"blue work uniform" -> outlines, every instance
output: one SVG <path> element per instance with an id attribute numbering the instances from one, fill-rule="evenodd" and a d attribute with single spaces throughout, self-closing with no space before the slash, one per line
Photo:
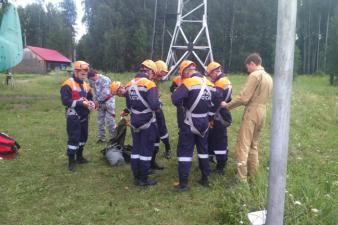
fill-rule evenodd
<path id="1" fill-rule="evenodd" d="M 214 85 L 199 73 L 194 73 L 191 77 L 183 80 L 181 85 L 172 93 L 172 101 L 175 106 L 183 106 L 185 111 L 185 117 L 184 122 L 180 121 L 179 128 L 180 126 L 179 138 L 177 148 L 178 170 L 180 183 L 181 187 L 187 184 L 193 156 L 194 147 L 196 144 L 198 155 L 199 165 L 202 175 L 202 179 L 207 181 L 209 173 L 210 173 L 208 155 L 208 135 L 209 117 L 210 113 L 213 113 L 213 104 L 215 92 Z"/>
<path id="2" fill-rule="evenodd" d="M 214 116 L 213 125 L 209 130 L 208 145 L 209 155 L 215 155 L 217 163 L 216 168 L 216 172 L 222 174 L 225 166 L 225 164 L 228 158 L 228 143 L 227 128 L 222 122 L 222 120 L 230 118 L 224 118 L 231 116 L 230 112 L 225 108 L 219 108 L 221 101 L 231 102 L 232 86 L 228 78 L 222 74 L 214 81 L 214 85 L 216 90 L 216 99 L 214 107 L 216 112 Z"/>
<path id="3" fill-rule="evenodd" d="M 132 134 L 133 144 L 131 158 L 131 166 L 133 174 L 135 180 L 140 180 L 143 182 L 147 182 L 150 163 L 154 149 L 154 143 L 155 143 L 158 131 L 155 113 L 160 107 L 159 96 L 158 90 L 155 83 L 147 78 L 149 77 L 144 73 L 138 73 L 133 80 L 126 85 L 127 94 L 126 95 L 126 105 L 130 113 L 131 124 L 132 128 Z"/>

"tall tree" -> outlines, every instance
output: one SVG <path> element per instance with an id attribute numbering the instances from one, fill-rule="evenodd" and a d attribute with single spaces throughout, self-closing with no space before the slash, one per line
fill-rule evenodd
<path id="1" fill-rule="evenodd" d="M 337 43 L 338 37 L 338 8 L 337 6 L 334 12 L 334 15 L 331 20 L 330 23 L 330 35 L 328 39 L 328 50 L 327 65 L 328 73 L 338 75 L 338 41 Z"/>

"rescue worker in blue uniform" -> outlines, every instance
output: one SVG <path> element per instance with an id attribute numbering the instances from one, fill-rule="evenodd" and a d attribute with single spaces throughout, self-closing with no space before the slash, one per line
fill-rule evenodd
<path id="1" fill-rule="evenodd" d="M 137 186 L 143 186 L 156 185 L 157 181 L 149 179 L 148 175 L 150 167 L 150 163 L 154 150 L 154 144 L 156 140 L 158 130 L 157 127 L 155 112 L 160 108 L 159 95 L 156 85 L 151 79 L 155 75 L 153 71 L 157 64 L 150 60 L 145 60 L 140 67 L 140 71 L 126 86 L 126 105 L 130 113 L 130 122 L 132 129 L 132 134 L 133 144 L 131 156 L 131 167 L 134 178 L 134 184 Z"/>
<path id="2" fill-rule="evenodd" d="M 94 70 L 89 70 L 88 77 L 91 82 L 93 88 L 94 94 L 94 101 L 97 107 L 98 112 L 97 115 L 98 139 L 97 143 L 105 143 L 105 125 L 107 122 L 108 131 L 109 129 L 110 138 L 112 138 L 116 126 L 115 121 L 115 96 L 111 92 L 111 82 L 110 78 L 101 74 Z"/>
<path id="3" fill-rule="evenodd" d="M 177 105 L 176 107 L 177 125 L 180 130 L 180 125 L 184 123 L 184 117 L 185 113 L 183 105 Z M 170 88 L 170 92 L 173 93 L 176 89 L 177 88 L 182 84 L 182 79 L 180 75 L 176 75 L 173 79 Z"/>
<path id="4" fill-rule="evenodd" d="M 95 105 L 93 101 L 93 96 L 89 84 L 85 82 L 89 68 L 89 64 L 83 61 L 75 61 L 74 64 L 74 76 L 68 79 L 63 83 L 60 91 L 62 103 L 66 108 L 67 131 L 68 137 L 67 153 L 68 157 L 68 169 L 71 171 L 75 171 L 77 162 L 79 164 L 83 164 L 89 161 L 83 157 L 83 152 L 88 136 L 88 122 L 90 110 L 94 109 Z"/>
<path id="5" fill-rule="evenodd" d="M 185 60 L 180 65 L 179 72 L 182 77 L 182 84 L 173 92 L 171 97 L 174 105 L 178 106 L 183 105 L 185 112 L 185 116 L 184 123 L 180 125 L 179 137 L 177 149 L 178 168 L 179 178 L 179 182 L 176 188 L 179 192 L 189 190 L 188 183 L 188 179 L 193 157 L 194 146 L 196 145 L 198 154 L 199 166 L 202 175 L 199 183 L 204 186 L 209 186 L 208 177 L 210 172 L 208 156 L 208 142 L 209 113 L 212 112 L 213 107 L 214 89 L 213 84 L 198 72 L 196 70 L 196 64 L 189 60 Z"/>
<path id="6" fill-rule="evenodd" d="M 159 141 L 161 140 L 165 146 L 165 151 L 163 155 L 166 159 L 170 159 L 171 157 L 171 146 L 170 146 L 168 130 L 166 124 L 165 117 L 162 108 L 163 106 L 161 101 L 161 105 L 160 110 L 156 111 L 156 118 L 158 126 L 159 132 L 159 136 L 156 143 L 155 152 L 158 152 L 159 145 Z M 157 68 L 155 80 L 153 81 L 158 82 L 168 73 L 168 68 L 165 62 L 161 60 L 159 60 L 155 62 Z M 154 157 L 154 164 L 152 164 L 151 168 L 154 169 L 163 169 L 163 167 L 158 167 Z M 156 153 L 155 156 L 156 158 Z"/>
<path id="7" fill-rule="evenodd" d="M 219 104 L 223 101 L 227 102 L 231 102 L 232 86 L 229 80 L 225 75 L 220 64 L 216 62 L 211 62 L 207 67 L 207 73 L 211 80 L 214 84 L 216 92 L 216 102 L 217 102 L 214 106 L 216 111 L 213 119 L 212 126 L 209 131 L 208 143 L 209 157 L 211 155 L 216 156 L 216 160 L 217 162 L 215 172 L 220 175 L 224 175 L 224 168 L 226 164 L 228 157 L 228 143 L 227 128 L 232 120 L 230 112 L 225 108 L 221 108 Z"/>

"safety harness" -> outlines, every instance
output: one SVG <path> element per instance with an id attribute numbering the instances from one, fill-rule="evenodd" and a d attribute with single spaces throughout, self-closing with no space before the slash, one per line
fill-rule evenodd
<path id="1" fill-rule="evenodd" d="M 220 122 L 224 127 L 229 127 L 231 125 L 232 121 L 231 115 L 227 116 L 229 117 L 228 119 L 230 120 L 224 120 L 222 116 L 220 114 L 221 107 L 219 107 L 216 111 L 215 113 L 214 120 L 216 120 Z M 229 98 L 230 98 L 232 87 L 233 86 L 229 85 L 228 90 L 227 96 L 225 97 L 224 101 L 226 101 L 226 103 Z"/>
<path id="2" fill-rule="evenodd" d="M 130 90 L 129 88 L 128 92 L 130 96 L 131 89 L 135 90 L 135 92 L 138 98 L 146 108 L 145 110 L 141 111 L 131 108 L 131 112 L 138 115 L 141 114 L 145 114 L 150 112 L 152 113 L 152 117 L 151 118 L 148 122 L 137 128 L 132 125 L 130 126 L 132 127 L 134 132 L 140 132 L 141 130 L 148 129 L 153 122 L 156 122 L 156 118 L 155 113 L 153 110 L 152 111 L 149 105 L 141 95 L 138 89 L 138 84 L 141 80 L 145 80 L 147 78 L 141 78 L 138 80 L 136 82 L 134 78 L 131 82 Z"/>
<path id="3" fill-rule="evenodd" d="M 72 98 L 73 102 L 71 106 L 66 109 L 66 116 L 79 116 L 76 111 L 75 109 L 77 101 L 83 100 L 86 98 L 82 96 L 81 95 L 81 88 L 76 86 L 76 82 L 74 80 L 72 76 L 70 79 L 72 83 Z M 88 93 L 88 91 L 87 84 L 86 86 L 84 83 L 83 88 L 86 94 Z M 75 94 L 76 93 L 78 94 Z"/>
<path id="4" fill-rule="evenodd" d="M 194 126 L 193 122 L 193 118 L 203 118 L 208 116 L 208 113 L 196 114 L 198 113 L 193 113 L 194 110 L 198 104 L 203 95 L 206 89 L 211 96 L 210 90 L 208 89 L 207 88 L 206 80 L 204 77 L 202 80 L 202 86 L 197 97 L 194 102 L 190 108 L 191 109 L 186 110 L 186 116 L 184 122 L 186 124 L 190 126 L 191 132 L 203 138 L 207 132 L 208 130 L 208 128 L 204 131 L 202 133 Z"/>

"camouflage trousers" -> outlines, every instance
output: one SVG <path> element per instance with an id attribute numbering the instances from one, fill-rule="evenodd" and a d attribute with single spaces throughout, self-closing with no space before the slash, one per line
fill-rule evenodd
<path id="1" fill-rule="evenodd" d="M 105 140 L 106 135 L 105 134 L 105 126 L 107 123 L 107 127 L 109 131 L 110 137 L 111 138 L 115 129 L 116 125 L 115 120 L 115 101 L 114 97 L 113 97 L 104 103 L 100 103 L 99 106 L 97 114 L 97 119 L 98 135 L 98 139 L 103 140 Z"/>

